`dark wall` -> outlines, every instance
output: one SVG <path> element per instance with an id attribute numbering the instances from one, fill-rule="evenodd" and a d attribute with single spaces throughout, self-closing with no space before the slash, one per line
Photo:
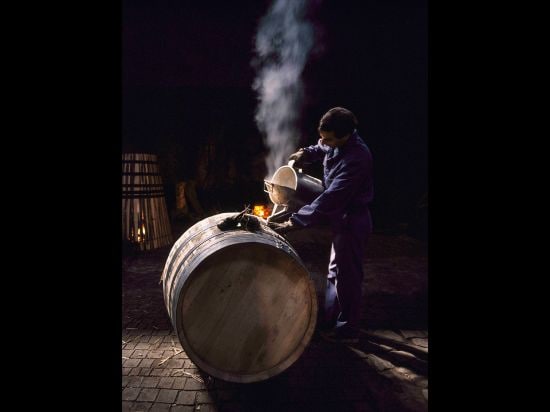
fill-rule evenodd
<path id="1" fill-rule="evenodd" d="M 160 5 L 147 2 L 124 2 L 123 14 L 123 151 L 151 151 L 159 154 L 168 186 L 177 180 L 196 177 L 198 164 L 205 147 L 212 142 L 217 146 L 216 169 L 220 183 L 224 180 L 224 172 L 233 167 L 242 183 L 238 188 L 260 186 L 263 172 L 256 165 L 265 152 L 261 136 L 254 122 L 256 97 L 251 87 L 254 77 L 252 65 L 254 36 L 259 18 L 264 14 L 270 1 L 258 1 L 237 10 L 224 2 L 195 4 L 191 2 L 167 2 Z M 343 106 L 353 110 L 359 121 L 359 131 L 373 152 L 375 164 L 375 200 L 372 207 L 376 225 L 380 227 L 398 222 L 414 222 L 419 213 L 417 205 L 427 190 L 427 84 L 428 72 L 427 1 L 345 1 L 326 0 L 310 2 L 309 16 L 316 24 L 318 36 L 316 44 L 303 73 L 305 98 L 300 127 L 302 131 L 300 145 L 313 144 L 317 139 L 316 128 L 320 116 L 332 106 Z M 262 187 L 241 192 L 244 197 L 263 196 Z"/>

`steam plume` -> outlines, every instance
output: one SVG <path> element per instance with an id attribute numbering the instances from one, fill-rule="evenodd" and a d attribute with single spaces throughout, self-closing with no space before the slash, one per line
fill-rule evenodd
<path id="1" fill-rule="evenodd" d="M 313 43 L 313 25 L 304 19 L 306 0 L 274 0 L 270 8 L 260 22 L 255 44 L 257 75 L 252 88 L 257 91 L 259 103 L 255 119 L 259 130 L 264 133 L 269 152 L 266 161 L 269 178 L 273 175 L 277 168 L 285 163 L 289 154 L 293 152 L 299 139 L 298 121 L 303 98 L 303 87 L 301 75 Z"/>

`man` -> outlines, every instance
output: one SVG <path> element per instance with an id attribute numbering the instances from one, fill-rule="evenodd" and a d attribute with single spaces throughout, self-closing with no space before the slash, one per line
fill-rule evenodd
<path id="1" fill-rule="evenodd" d="M 327 340 L 350 343 L 358 341 L 361 300 L 361 287 L 363 279 L 363 254 L 367 239 L 372 230 L 372 221 L 368 206 L 373 198 L 372 157 L 369 149 L 357 133 L 357 120 L 352 112 L 342 107 L 336 107 L 331 109 L 321 118 L 318 129 L 320 136 L 318 144 L 303 148 L 290 156 L 288 160 L 295 160 L 294 167 L 323 160 L 324 171 L 323 184 L 326 190 L 310 204 L 304 206 L 290 216 L 289 220 L 283 223 L 270 223 L 271 227 L 280 234 L 297 229 L 317 225 L 323 222 L 329 222 L 333 234 L 325 297 L 325 327 L 330 330 L 322 336 Z"/>

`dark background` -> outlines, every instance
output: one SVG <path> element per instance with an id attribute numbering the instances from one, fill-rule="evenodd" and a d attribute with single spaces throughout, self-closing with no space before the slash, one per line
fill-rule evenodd
<path id="1" fill-rule="evenodd" d="M 160 1 L 156 2 L 123 0 L 122 7 L 122 152 L 156 152 L 164 180 L 167 204 L 171 210 L 175 203 L 175 183 L 180 180 L 196 179 L 198 164 L 203 160 L 208 147 L 216 149 L 208 167 L 209 181 L 198 187 L 199 199 L 207 209 L 240 210 L 245 203 L 269 200 L 263 189 L 265 147 L 254 120 L 257 98 L 252 88 L 255 72 L 252 62 L 254 57 L 254 41 L 260 19 L 267 11 L 271 1 L 221 2 Z M 375 230 L 388 230 L 405 222 L 413 235 L 425 236 L 427 204 L 422 205 L 422 199 L 427 193 L 427 114 L 428 42 L 427 0 L 379 0 L 373 1 L 325 0 L 308 2 L 308 18 L 316 27 L 317 39 L 303 73 L 305 99 L 300 118 L 300 146 L 317 143 L 317 121 L 330 107 L 341 106 L 351 109 L 358 117 L 360 134 L 372 150 L 375 163 L 375 197 L 372 207 Z M 310 174 L 320 174 L 314 168 Z M 227 176 L 230 169 L 235 176 Z"/>

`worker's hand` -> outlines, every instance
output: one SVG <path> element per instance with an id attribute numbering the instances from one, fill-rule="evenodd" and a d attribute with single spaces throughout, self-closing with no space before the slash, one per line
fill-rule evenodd
<path id="1" fill-rule="evenodd" d="M 290 161 L 294 160 L 294 165 L 292 166 L 297 167 L 301 166 L 305 163 L 306 157 L 306 153 L 303 148 L 301 149 L 300 149 L 296 152 L 292 154 L 288 157 L 288 161 Z"/>
<path id="2" fill-rule="evenodd" d="M 289 231 L 294 230 L 297 228 L 292 222 L 293 221 L 289 220 L 282 223 L 270 222 L 268 224 L 269 227 L 276 232 L 282 235 L 289 232 Z"/>

